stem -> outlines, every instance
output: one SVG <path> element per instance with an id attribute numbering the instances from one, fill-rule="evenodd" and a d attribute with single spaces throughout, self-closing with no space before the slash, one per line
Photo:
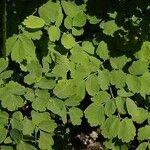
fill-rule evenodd
<path id="1" fill-rule="evenodd" d="M 2 44 L 0 48 L 1 52 L 1 56 L 5 57 L 6 55 L 6 38 L 7 34 L 6 29 L 7 16 L 6 7 L 7 7 L 6 0 L 1 0 L 0 3 L 0 23 L 1 21 L 0 27 L 1 25 L 0 34 L 0 43 L 2 43 Z"/>

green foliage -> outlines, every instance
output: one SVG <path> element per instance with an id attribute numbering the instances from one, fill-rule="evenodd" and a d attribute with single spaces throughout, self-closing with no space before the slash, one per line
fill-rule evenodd
<path id="1" fill-rule="evenodd" d="M 107 149 L 120 150 L 126 150 L 131 149 L 135 140 L 138 140 L 139 146 L 135 145 L 137 150 L 143 150 L 150 147 L 149 141 L 150 139 L 150 114 L 149 110 L 150 102 L 149 98 L 150 92 L 150 76 L 149 69 L 150 59 L 149 24 L 147 18 L 142 19 L 147 13 L 140 15 L 145 10 L 149 10 L 146 3 L 141 2 L 142 10 L 139 3 L 134 2 L 136 7 L 124 13 L 124 2 L 118 1 L 116 8 L 108 4 L 108 8 L 104 12 L 102 8 L 104 4 L 98 4 L 102 1 L 95 2 L 88 0 L 83 0 L 82 2 L 62 0 L 50 0 L 39 7 L 35 13 L 26 17 L 18 28 L 18 34 L 14 34 L 6 40 L 6 56 L 0 59 L 0 149 L 5 150 L 39 150 L 49 150 L 54 149 L 57 144 L 57 136 L 60 136 L 64 141 L 68 132 L 66 128 L 71 125 L 79 127 L 86 119 L 91 128 L 98 128 L 103 139 L 102 143 Z M 134 9 L 137 15 L 131 13 Z"/>

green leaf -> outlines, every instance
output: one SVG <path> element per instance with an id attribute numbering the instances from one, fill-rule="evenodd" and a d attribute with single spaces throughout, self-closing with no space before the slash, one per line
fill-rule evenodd
<path id="1" fill-rule="evenodd" d="M 99 84 L 98 83 L 98 77 L 95 75 L 93 74 L 89 76 L 86 81 L 86 89 L 89 95 L 93 96 L 99 92 L 100 88 Z"/>
<path id="2" fill-rule="evenodd" d="M 38 12 L 40 16 L 46 23 L 46 24 L 50 24 L 51 22 L 54 23 L 55 21 L 56 26 L 59 26 L 60 25 L 63 18 L 61 8 L 59 2 L 55 2 L 57 3 L 50 1 L 48 1 L 48 2 L 41 6 L 38 10 Z"/>
<path id="3" fill-rule="evenodd" d="M 68 80 L 59 80 L 54 89 L 53 92 L 57 97 L 62 98 L 67 98 L 73 95 L 74 95 L 74 86 L 75 88 L 74 80 L 72 79 Z"/>
<path id="4" fill-rule="evenodd" d="M 147 41 L 143 42 L 143 43 L 140 50 L 136 53 L 135 54 L 136 58 L 141 59 L 139 58 L 143 59 L 150 60 L 150 42 L 148 41 Z"/>
<path id="5" fill-rule="evenodd" d="M 143 142 L 135 149 L 138 150 L 146 150 L 148 145 L 147 142 Z"/>
<path id="6" fill-rule="evenodd" d="M 8 146 L 2 145 L 0 146 L 1 150 L 14 150 L 12 146 Z"/>
<path id="7" fill-rule="evenodd" d="M 38 87 L 42 89 L 53 89 L 55 87 L 56 81 L 53 79 L 47 79 L 43 77 L 44 78 L 39 79 L 41 80 L 35 84 L 35 87 Z"/>
<path id="8" fill-rule="evenodd" d="M 126 83 L 130 91 L 134 92 L 135 93 L 139 93 L 140 91 L 141 83 L 139 79 L 139 77 L 133 75 L 127 74 L 126 79 Z"/>
<path id="9" fill-rule="evenodd" d="M 113 57 L 110 58 L 110 62 L 112 67 L 115 69 L 122 69 L 125 65 L 126 63 L 130 61 L 129 57 L 128 59 L 124 54 L 123 56 Z"/>
<path id="10" fill-rule="evenodd" d="M 60 29 L 56 26 L 50 26 L 48 29 L 48 33 L 50 41 L 53 41 L 54 42 L 59 40 L 60 36 Z"/>
<path id="11" fill-rule="evenodd" d="M 101 20 L 96 17 L 98 16 L 90 16 L 88 13 L 87 15 L 87 19 L 88 19 L 90 24 L 98 24 L 100 21 Z"/>
<path id="12" fill-rule="evenodd" d="M 109 116 L 102 125 L 101 127 L 102 135 L 106 138 L 110 138 L 108 139 L 116 137 L 118 135 L 120 124 L 120 119 L 115 116 Z"/>
<path id="13" fill-rule="evenodd" d="M 3 58 L 0 58 L 0 73 L 4 71 L 8 66 L 8 61 Z"/>
<path id="14" fill-rule="evenodd" d="M 82 42 L 82 49 L 85 51 L 90 54 L 94 54 L 95 47 L 93 46 L 92 42 L 87 41 L 83 41 L 85 42 Z"/>
<path id="15" fill-rule="evenodd" d="M 52 146 L 54 142 L 51 134 L 40 131 L 40 137 L 38 142 L 39 148 L 45 150 L 43 149 L 48 150 L 52 150 L 51 146 Z"/>
<path id="16" fill-rule="evenodd" d="M 126 99 L 118 96 L 118 97 L 115 98 L 116 108 L 117 106 L 117 111 L 121 114 L 126 114 L 125 103 L 126 103 Z"/>
<path id="17" fill-rule="evenodd" d="M 0 122 L 0 127 L 3 127 L 7 125 L 8 124 L 9 114 L 8 113 L 4 111 L 0 111 L 0 120 L 1 124 Z"/>
<path id="18" fill-rule="evenodd" d="M 71 121 L 72 124 L 75 125 L 80 125 L 81 123 L 81 118 L 83 115 L 83 113 L 79 108 L 73 107 L 69 109 L 69 113 Z"/>
<path id="19" fill-rule="evenodd" d="M 39 40 L 40 39 L 42 35 L 42 31 L 40 30 L 36 30 L 38 29 L 34 30 L 33 29 L 31 30 L 25 30 L 23 31 L 23 35 L 24 35 L 28 38 L 34 40 Z"/>
<path id="20" fill-rule="evenodd" d="M 126 101 L 126 105 L 128 113 L 133 117 L 135 117 L 139 115 L 138 107 L 137 106 L 133 100 L 129 98 L 127 98 Z"/>
<path id="21" fill-rule="evenodd" d="M 150 125 L 147 125 L 138 129 L 138 139 L 141 140 L 149 140 L 150 138 L 150 131 L 149 133 L 150 129 Z"/>
<path id="22" fill-rule="evenodd" d="M 73 27 L 72 30 L 72 34 L 75 36 L 80 36 L 84 33 L 84 29 L 82 28 L 77 28 Z"/>
<path id="23" fill-rule="evenodd" d="M 111 79 L 111 83 L 113 86 L 114 84 L 116 88 L 120 89 L 124 87 L 125 86 L 126 78 L 126 74 L 121 70 L 112 70 L 110 73 Z"/>
<path id="24" fill-rule="evenodd" d="M 16 110 L 20 107 L 22 107 L 24 103 L 23 103 L 24 101 L 21 96 L 22 95 L 24 95 L 26 91 L 25 88 L 16 82 L 11 81 L 7 84 L 6 85 L 6 86 L 2 88 L 0 88 L 0 100 L 3 102 L 1 102 L 3 107 L 6 108 L 11 111 Z M 5 91 L 9 92 L 7 93 L 9 94 L 5 94 Z"/>
<path id="25" fill-rule="evenodd" d="M 43 121 L 39 124 L 39 128 L 43 131 L 51 133 L 54 131 L 57 126 L 56 123 L 55 124 L 53 120 L 48 120 L 46 121 L 47 120 Z"/>
<path id="26" fill-rule="evenodd" d="M 16 149 L 19 150 L 37 150 L 37 148 L 36 148 L 32 145 L 28 143 L 21 141 L 21 143 L 17 144 Z"/>
<path id="27" fill-rule="evenodd" d="M 136 62 L 135 60 L 129 68 L 129 72 L 134 75 L 141 75 L 146 72 L 148 71 L 149 62 L 144 60 L 137 60 Z"/>
<path id="28" fill-rule="evenodd" d="M 19 144 L 23 138 L 23 136 L 21 132 L 20 131 L 16 129 L 12 129 L 10 132 L 10 133 L 11 138 L 16 142 L 14 143 Z"/>
<path id="29" fill-rule="evenodd" d="M 131 119 L 127 118 L 125 118 L 121 121 L 120 126 L 118 133 L 118 138 L 122 140 L 122 142 L 129 142 L 133 140 L 136 134 L 136 130 L 134 125 Z"/>
<path id="30" fill-rule="evenodd" d="M 16 129 L 20 131 L 22 131 L 23 127 L 23 116 L 21 112 L 19 111 L 15 112 L 14 112 L 12 117 L 11 122 L 12 129 Z"/>
<path id="31" fill-rule="evenodd" d="M 143 94 L 148 94 L 149 96 L 150 92 L 150 73 L 148 72 L 146 72 L 139 78 L 141 83 L 141 88 L 140 93 Z"/>
<path id="32" fill-rule="evenodd" d="M 12 50 L 12 49 L 15 44 L 17 40 L 17 36 L 18 37 L 16 34 L 14 34 L 6 40 L 6 56 L 8 56 Z"/>
<path id="33" fill-rule="evenodd" d="M 69 98 L 65 100 L 65 105 L 70 106 L 76 106 L 80 104 L 80 103 L 84 98 L 86 93 L 85 92 L 85 81 L 83 80 L 77 80 L 76 83 L 75 94 L 70 97 Z"/>
<path id="34" fill-rule="evenodd" d="M 111 21 L 103 22 L 100 24 L 100 28 L 104 29 L 103 30 L 103 33 L 107 35 L 113 36 L 114 32 L 120 29 L 117 25 L 114 20 L 109 20 Z"/>
<path id="35" fill-rule="evenodd" d="M 86 23 L 86 16 L 83 12 L 79 12 L 73 19 L 73 23 L 72 21 L 73 26 L 78 27 L 83 27 Z"/>
<path id="36" fill-rule="evenodd" d="M 68 16 L 67 15 L 64 21 L 64 25 L 66 28 L 67 29 L 72 29 L 72 18 Z"/>
<path id="37" fill-rule="evenodd" d="M 63 46 L 67 49 L 70 49 L 75 46 L 76 43 L 74 37 L 70 34 L 68 34 L 64 33 L 61 38 L 61 42 Z"/>
<path id="38" fill-rule="evenodd" d="M 26 117 L 24 117 L 23 124 L 23 135 L 30 135 L 31 136 L 34 130 L 34 126 L 31 120 L 30 120 Z"/>
<path id="39" fill-rule="evenodd" d="M 42 28 L 45 24 L 45 22 L 42 18 L 35 16 L 31 15 L 29 16 L 23 21 L 23 25 L 24 25 L 28 28 L 34 29 L 38 28 Z"/>
<path id="40" fill-rule="evenodd" d="M 32 122 L 34 125 L 35 126 L 39 126 L 39 125 L 41 122 L 51 120 L 50 115 L 48 112 L 38 113 L 40 112 L 32 111 L 31 114 L 32 118 Z"/>
<path id="41" fill-rule="evenodd" d="M 91 126 L 95 126 L 102 125 L 105 119 L 104 111 L 104 107 L 101 105 L 99 106 L 93 103 L 94 104 L 92 104 L 86 108 L 85 113 L 84 111 L 85 115 L 86 119 L 87 117 L 88 122 Z"/>
<path id="42" fill-rule="evenodd" d="M 105 105 L 105 114 L 108 116 L 110 116 L 115 113 L 116 109 L 116 106 L 114 100 L 113 99 L 108 101 L 107 101 Z"/>
<path id="43" fill-rule="evenodd" d="M 100 82 L 98 82 L 100 86 L 101 89 L 103 90 L 107 90 L 110 84 L 110 78 L 111 80 L 110 72 L 106 69 L 101 70 L 103 71 L 99 71 L 98 76 L 98 81 Z"/>
<path id="44" fill-rule="evenodd" d="M 7 135 L 7 131 L 8 132 L 6 128 L 2 127 L 0 127 L 0 144 L 4 141 Z"/>
<path id="45" fill-rule="evenodd" d="M 95 104 L 100 105 L 98 104 L 103 104 L 108 103 L 106 102 L 110 100 L 110 95 L 105 91 L 100 91 L 91 99 L 94 103 Z"/>
<path id="46" fill-rule="evenodd" d="M 33 109 L 40 111 L 45 111 L 48 103 L 49 101 L 49 95 L 48 90 L 42 90 L 36 89 L 35 94 L 36 97 L 35 101 L 33 101 L 32 105 Z"/>
<path id="47" fill-rule="evenodd" d="M 66 115 L 66 109 L 63 101 L 59 99 L 55 98 L 51 98 L 49 101 L 49 103 L 47 105 L 47 109 L 51 111 L 53 113 L 59 116 L 60 116 L 63 121 L 63 123 L 66 123 L 67 119 L 66 121 L 66 117 L 67 113 Z"/>
<path id="48" fill-rule="evenodd" d="M 103 41 L 101 41 L 98 46 L 96 50 L 96 54 L 101 58 L 104 60 L 110 59 L 109 58 L 109 52 L 108 48 L 107 43 L 106 43 Z"/>
<path id="49" fill-rule="evenodd" d="M 64 10 L 65 14 L 72 18 L 75 17 L 78 13 L 82 12 L 81 8 L 79 6 L 72 2 L 68 1 L 62 1 L 61 3 Z"/>

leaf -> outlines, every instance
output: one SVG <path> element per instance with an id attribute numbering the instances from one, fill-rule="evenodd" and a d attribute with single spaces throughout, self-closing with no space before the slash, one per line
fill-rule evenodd
<path id="1" fill-rule="evenodd" d="M 109 116 L 104 122 L 101 127 L 102 135 L 106 138 L 110 138 L 108 139 L 116 137 L 118 135 L 120 124 L 120 119 L 115 116 Z"/>
<path id="2" fill-rule="evenodd" d="M 59 81 L 56 85 L 53 91 L 53 92 L 57 97 L 65 99 L 63 98 L 67 98 L 73 95 L 74 95 L 74 89 L 75 85 L 73 81 L 73 79 L 69 79 L 71 80 L 59 80 Z"/>
<path id="3" fill-rule="evenodd" d="M 103 104 L 108 103 L 106 102 L 110 100 L 110 95 L 105 91 L 100 91 L 91 99 L 94 103 L 95 104 L 100 105 L 98 104 Z"/>
<path id="4" fill-rule="evenodd" d="M 7 135 L 7 131 L 8 132 L 6 128 L 2 127 L 0 127 L 0 144 L 4 141 Z"/>
<path id="5" fill-rule="evenodd" d="M 16 142 L 14 143 L 19 144 L 23 138 L 23 136 L 21 132 L 20 131 L 16 129 L 12 129 L 10 132 L 10 133 L 11 138 Z"/>
<path id="6" fill-rule="evenodd" d="M 148 145 L 147 142 L 143 142 L 135 149 L 138 150 L 146 150 Z"/>
<path id="7" fill-rule="evenodd" d="M 133 75 L 127 74 L 126 79 L 126 83 L 130 91 L 134 92 L 135 93 L 139 93 L 141 85 L 141 83 L 138 77 Z"/>
<path id="8" fill-rule="evenodd" d="M 129 72 L 134 75 L 141 75 L 146 72 L 148 71 L 148 65 L 149 65 L 148 61 L 141 60 L 137 60 L 136 62 L 135 60 L 129 68 Z"/>
<path id="9" fill-rule="evenodd" d="M 69 113 L 71 121 L 72 124 L 75 125 L 80 125 L 81 123 L 81 118 L 83 115 L 83 113 L 79 108 L 73 107 L 69 109 Z"/>
<path id="10" fill-rule="evenodd" d="M 0 88 L 0 98 L 2 102 L 2 106 L 5 108 L 9 108 L 7 109 L 11 111 L 18 109 L 18 108 L 23 106 L 23 101 L 22 97 L 19 96 L 26 94 L 25 93 L 26 89 L 22 86 L 16 82 L 12 81 L 9 82 L 9 83 L 4 86 L 6 87 Z M 9 94 L 4 94 L 5 92 L 6 90 L 8 93 Z"/>
<path id="11" fill-rule="evenodd" d="M 148 41 L 147 41 L 143 42 L 143 43 L 140 50 L 136 53 L 135 54 L 136 58 L 141 59 L 139 58 L 143 59 L 148 60 L 150 59 L 150 42 Z"/>
<path id="12" fill-rule="evenodd" d="M 128 113 L 133 117 L 135 117 L 139 115 L 138 107 L 137 106 L 133 100 L 129 98 L 127 98 L 126 101 L 126 105 Z"/>
<path id="13" fill-rule="evenodd" d="M 28 38 L 34 40 L 39 40 L 41 38 L 42 34 L 43 34 L 41 30 L 37 30 L 36 28 L 36 30 L 32 29 L 33 30 L 27 30 L 27 29 L 23 31 L 23 35 L 24 35 Z"/>
<path id="14" fill-rule="evenodd" d="M 90 24 L 98 24 L 100 21 L 101 20 L 96 17 L 98 16 L 90 16 L 88 13 L 87 15 L 87 19 L 88 19 Z"/>
<path id="15" fill-rule="evenodd" d="M 49 101 L 49 103 L 47 105 L 47 109 L 51 111 L 53 113 L 59 116 L 60 116 L 63 121 L 63 123 L 66 123 L 67 119 L 66 121 L 66 114 L 67 116 L 66 111 L 67 111 L 63 101 L 59 99 L 55 98 L 51 98 Z"/>
<path id="16" fill-rule="evenodd" d="M 52 150 L 51 146 L 52 146 L 54 142 L 51 134 L 40 131 L 40 137 L 38 143 L 40 149 L 46 149 L 44 150 L 48 149 L 46 150 Z"/>
<path id="17" fill-rule="evenodd" d="M 103 33 L 107 35 L 113 36 L 114 32 L 117 32 L 115 31 L 119 30 L 119 28 L 115 22 L 114 20 L 109 20 L 111 21 L 103 22 L 101 23 L 100 26 L 103 30 Z"/>
<path id="18" fill-rule="evenodd" d="M 41 6 L 38 10 L 38 12 L 40 16 L 46 23 L 46 24 L 50 24 L 51 22 L 53 23 L 55 22 L 57 27 L 58 26 L 59 26 L 62 20 L 63 19 L 62 14 L 61 8 L 59 2 L 55 2 L 57 3 L 50 1 L 48 1 L 48 2 Z"/>
<path id="19" fill-rule="evenodd" d="M 8 61 L 3 58 L 0 58 L 0 73 L 4 71 L 8 66 Z"/>
<path id="20" fill-rule="evenodd" d="M 0 119 L 1 123 L 0 124 L 0 128 L 6 126 L 8 124 L 9 114 L 8 113 L 4 111 L 0 111 Z"/>
<path id="21" fill-rule="evenodd" d="M 53 41 L 54 42 L 59 40 L 60 36 L 60 29 L 56 26 L 50 26 L 48 29 L 48 33 L 50 41 Z"/>
<path id="22" fill-rule="evenodd" d="M 133 140 L 136 134 L 136 130 L 134 125 L 131 119 L 127 118 L 125 118 L 121 121 L 120 126 L 118 133 L 118 138 L 122 140 L 122 142 L 129 142 Z"/>
<path id="23" fill-rule="evenodd" d="M 42 28 L 45 24 L 45 22 L 42 18 L 35 16 L 31 15 L 29 16 L 23 21 L 23 25 L 24 25 L 28 28 L 34 29 L 38 28 Z"/>
<path id="24" fill-rule="evenodd" d="M 48 90 L 42 90 L 36 89 L 35 94 L 36 98 L 35 101 L 32 102 L 32 105 L 33 109 L 40 111 L 45 111 L 48 103 L 49 101 L 49 95 Z"/>
<path id="25" fill-rule="evenodd" d="M 140 93 L 143 94 L 149 94 L 150 92 L 150 73 L 148 72 L 146 72 L 139 78 L 141 83 L 141 88 Z"/>
<path id="26" fill-rule="evenodd" d="M 107 43 L 106 43 L 103 41 L 101 41 L 98 46 L 96 50 L 96 54 L 101 58 L 104 60 L 110 59 L 109 58 L 109 52 L 108 48 Z"/>
<path id="27" fill-rule="evenodd" d="M 1 150 L 13 150 L 13 147 L 12 146 L 8 146 L 2 145 L 0 146 Z"/>
<path id="28" fill-rule="evenodd" d="M 99 71 L 98 76 L 98 82 L 100 86 L 101 89 L 103 90 L 107 90 L 110 84 L 110 78 L 111 80 L 110 72 L 106 69 L 101 70 L 103 71 Z"/>
<path id="29" fill-rule="evenodd" d="M 64 21 L 64 25 L 66 29 L 72 29 L 72 18 L 68 16 L 67 15 Z"/>
<path id="30" fill-rule="evenodd" d="M 113 57 L 110 58 L 110 62 L 112 67 L 115 69 L 122 69 L 125 65 L 126 63 L 130 61 L 129 57 L 128 59 L 124 54 L 123 56 Z"/>
<path id="31" fill-rule="evenodd" d="M 12 36 L 6 39 L 6 56 L 8 56 L 11 52 L 13 47 L 17 40 L 17 37 L 19 37 L 15 34 L 12 35 Z"/>
<path id="32" fill-rule="evenodd" d="M 32 111 L 31 114 L 32 118 L 32 122 L 34 125 L 35 126 L 39 126 L 39 125 L 41 122 L 51 120 L 50 115 L 48 112 L 44 112 L 40 113 L 35 111 Z"/>
<path id="33" fill-rule="evenodd" d="M 149 133 L 150 129 L 150 125 L 145 125 L 145 126 L 138 129 L 138 140 L 149 140 L 150 138 L 150 131 Z"/>
<path id="34" fill-rule="evenodd" d="M 53 120 L 48 120 L 46 121 L 47 120 L 43 121 L 39 124 L 39 128 L 43 131 L 51 133 L 54 131 L 57 126 L 56 123 L 55 124 Z"/>
<path id="35" fill-rule="evenodd" d="M 126 111 L 125 106 L 126 100 L 123 98 L 118 96 L 118 97 L 115 98 L 116 108 L 117 106 L 117 111 L 121 114 L 126 114 Z"/>
<path id="36" fill-rule="evenodd" d="M 23 46 L 20 40 L 19 39 L 14 43 L 14 47 L 13 45 L 11 55 L 12 60 L 20 63 L 25 57 L 25 53 L 23 50 L 22 52 Z"/>
<path id="37" fill-rule="evenodd" d="M 99 84 L 98 83 L 98 77 L 95 75 L 93 74 L 89 76 L 86 81 L 86 89 L 89 95 L 93 96 L 99 92 L 100 88 Z"/>
<path id="38" fill-rule="evenodd" d="M 62 1 L 61 3 L 64 10 L 65 14 L 72 18 L 76 16 L 78 13 L 82 12 L 82 11 L 79 6 L 78 7 L 75 3 L 68 1 L 69 2 L 65 1 Z"/>
<path id="39" fill-rule="evenodd" d="M 121 70 L 113 70 L 110 72 L 111 80 L 111 84 L 114 85 L 115 85 L 115 87 L 120 89 L 124 87 L 125 86 L 126 78 L 126 74 Z"/>
<path id="40" fill-rule="evenodd" d="M 90 125 L 91 126 L 95 126 L 102 125 L 105 119 L 104 111 L 104 107 L 101 105 L 99 106 L 93 103 L 94 104 L 90 104 L 90 106 L 88 106 L 84 112 L 85 114 L 86 119 L 87 117 L 88 122 Z"/>
<path id="41" fill-rule="evenodd" d="M 53 79 L 51 79 L 41 78 L 40 81 L 35 84 L 35 87 L 38 87 L 42 89 L 53 89 L 55 87 L 56 81 Z"/>
<path id="42" fill-rule="evenodd" d="M 70 49 L 75 46 L 76 43 L 74 38 L 71 34 L 67 34 L 65 32 L 62 36 L 61 41 L 62 45 L 67 49 Z"/>
<path id="43" fill-rule="evenodd" d="M 73 26 L 78 27 L 83 27 L 86 23 L 86 16 L 83 12 L 79 12 L 73 19 L 73 23 L 72 21 Z"/>
<path id="44" fill-rule="evenodd" d="M 30 135 L 31 136 L 34 130 L 34 126 L 31 120 L 30 120 L 26 117 L 24 117 L 23 124 L 23 135 Z"/>
<path id="45" fill-rule="evenodd" d="M 17 150 L 37 150 L 37 148 L 36 148 L 32 145 L 26 142 L 21 141 L 21 143 L 19 143 L 16 147 Z"/>
<path id="46" fill-rule="evenodd" d="M 23 127 L 23 116 L 21 112 L 19 111 L 15 112 L 14 112 L 12 117 L 11 122 L 12 129 L 16 129 L 20 131 L 22 131 Z"/>
<path id="47" fill-rule="evenodd" d="M 107 101 L 105 105 L 105 114 L 108 116 L 110 116 L 115 113 L 116 109 L 116 106 L 114 100 L 113 99 L 108 101 Z"/>
<path id="48" fill-rule="evenodd" d="M 72 34 L 75 36 L 80 36 L 84 33 L 84 29 L 82 28 L 77 28 L 73 27 L 72 30 Z"/>
<path id="49" fill-rule="evenodd" d="M 85 42 L 82 42 L 82 49 L 85 51 L 90 54 L 94 54 L 95 47 L 93 46 L 92 42 L 87 41 L 83 41 Z"/>

